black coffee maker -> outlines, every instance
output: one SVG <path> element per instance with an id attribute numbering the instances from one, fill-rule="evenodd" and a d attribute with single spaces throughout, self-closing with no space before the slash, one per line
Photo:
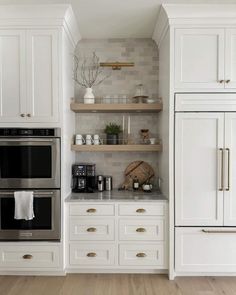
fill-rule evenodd
<path id="1" fill-rule="evenodd" d="M 72 192 L 81 193 L 93 193 L 96 188 L 96 166 L 95 164 L 87 163 L 81 163 L 77 164 L 72 165 Z"/>

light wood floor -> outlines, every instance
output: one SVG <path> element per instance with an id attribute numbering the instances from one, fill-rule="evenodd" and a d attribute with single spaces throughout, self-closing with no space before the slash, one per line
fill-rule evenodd
<path id="1" fill-rule="evenodd" d="M 109 275 L 79 274 L 71 274 L 64 277 L 45 277 L 9 276 L 0 276 L 0 294 L 3 295 L 236 295 L 236 277 L 208 277 L 198 277 L 178 278 L 173 281 L 169 281 L 165 275 L 137 275 L 113 274 Z"/>

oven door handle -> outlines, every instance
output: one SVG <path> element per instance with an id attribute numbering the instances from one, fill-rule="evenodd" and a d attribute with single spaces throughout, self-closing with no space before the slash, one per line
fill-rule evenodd
<path id="1" fill-rule="evenodd" d="M 27 138 L 9 138 L 5 137 L 7 138 L 0 138 L 0 142 L 5 142 L 3 143 L 12 142 L 18 142 L 16 143 L 21 142 L 52 142 L 59 139 L 60 138 L 29 138 L 31 137 Z"/>
<path id="2" fill-rule="evenodd" d="M 45 196 L 52 195 L 55 193 L 51 191 L 46 191 L 44 192 L 34 192 L 32 193 L 36 196 Z M 12 195 L 13 197 L 14 193 L 15 192 L 6 192 L 0 191 L 0 196 L 6 195 L 9 196 L 7 195 Z"/>

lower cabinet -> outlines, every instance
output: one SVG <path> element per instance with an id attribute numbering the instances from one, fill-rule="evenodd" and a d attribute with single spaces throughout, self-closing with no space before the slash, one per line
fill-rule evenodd
<path id="1" fill-rule="evenodd" d="M 189 228 L 175 228 L 175 239 L 176 237 L 175 246 L 175 266 L 176 272 L 197 272 L 201 273 L 208 272 L 219 272 L 223 273 L 232 272 L 236 272 L 236 228 L 226 228 L 210 227 L 206 228 L 194 227 Z"/>
<path id="2" fill-rule="evenodd" d="M 102 272 L 117 271 L 129 271 L 129 272 L 141 270 L 147 271 L 164 270 L 168 269 L 167 252 L 168 247 L 167 240 L 167 201 L 141 202 L 137 202 L 91 203 L 77 202 L 68 204 L 67 229 L 67 271 L 78 272 L 88 269 Z"/>
<path id="3" fill-rule="evenodd" d="M 24 269 L 28 270 L 32 270 L 43 269 L 43 270 L 59 268 L 60 264 L 60 247 L 56 245 L 33 245 L 27 244 L 23 245 L 9 244 L 4 243 L 0 245 L 0 271 L 13 270 L 15 271 Z"/>

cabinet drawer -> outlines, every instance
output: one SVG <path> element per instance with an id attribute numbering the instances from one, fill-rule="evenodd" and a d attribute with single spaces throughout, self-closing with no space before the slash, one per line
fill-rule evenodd
<path id="1" fill-rule="evenodd" d="M 7 245 L 5 246 L 0 246 L 0 267 L 19 268 L 52 268 L 59 267 L 59 246 L 37 246 L 19 245 L 11 246 Z"/>
<path id="2" fill-rule="evenodd" d="M 69 212 L 70 216 L 113 216 L 115 211 L 114 209 L 114 205 L 110 204 L 105 205 L 83 204 L 70 204 L 69 207 Z"/>
<path id="3" fill-rule="evenodd" d="M 135 266 L 135 265 L 144 266 L 153 266 L 163 268 L 165 267 L 164 250 L 164 246 L 161 242 L 160 244 L 150 245 L 139 244 L 135 245 L 129 245 L 125 244 L 123 245 L 121 244 L 119 248 L 119 261 L 120 265 Z"/>
<path id="4" fill-rule="evenodd" d="M 160 241 L 164 240 L 164 221 L 163 219 L 157 220 L 156 219 L 150 220 L 144 220 L 136 219 L 132 220 L 128 219 L 123 219 L 125 220 L 120 220 L 119 225 L 119 234 L 120 240 L 143 240 L 156 241 L 160 240 Z"/>
<path id="5" fill-rule="evenodd" d="M 124 216 L 164 216 L 165 212 L 165 205 L 163 204 L 146 204 L 141 203 L 137 204 L 125 204 L 119 205 L 119 215 Z"/>
<path id="6" fill-rule="evenodd" d="M 114 220 L 112 219 L 101 219 L 89 218 L 91 219 L 75 218 L 71 217 L 70 220 L 70 240 L 114 240 Z"/>
<path id="7" fill-rule="evenodd" d="M 91 245 L 91 243 L 89 244 L 70 244 L 69 250 L 70 252 L 69 256 L 70 261 L 70 265 L 84 265 L 93 266 L 98 265 L 96 266 L 105 265 L 110 265 L 114 264 L 114 257 L 115 249 L 114 245 L 108 244 Z"/>
<path id="8" fill-rule="evenodd" d="M 236 228 L 176 228 L 176 239 L 175 243 L 176 247 L 175 258 L 176 271 L 185 272 L 185 271 L 200 272 L 224 272 L 231 271 L 236 272 Z M 224 232 L 229 231 L 228 234 Z"/>

